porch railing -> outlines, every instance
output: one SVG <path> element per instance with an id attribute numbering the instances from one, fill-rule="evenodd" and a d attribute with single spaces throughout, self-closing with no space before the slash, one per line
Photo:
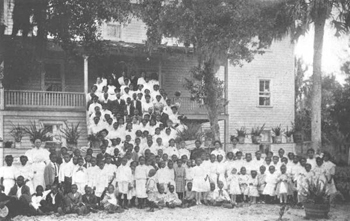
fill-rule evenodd
<path id="1" fill-rule="evenodd" d="M 189 97 L 180 97 L 178 101 L 181 103 L 180 109 L 179 110 L 180 114 L 189 115 L 206 115 L 207 113 L 207 112 L 206 108 L 195 101 L 191 100 L 191 98 Z M 223 108 L 219 110 L 220 115 L 221 114 L 224 113 L 224 108 Z M 177 102 L 173 97 L 173 102 L 175 103 Z"/>
<path id="2" fill-rule="evenodd" d="M 5 107 L 20 107 L 43 108 L 66 108 L 81 109 L 85 109 L 86 106 L 84 93 L 68 92 L 43 91 L 31 91 L 9 90 L 5 90 L 4 99 L 5 97 Z"/>

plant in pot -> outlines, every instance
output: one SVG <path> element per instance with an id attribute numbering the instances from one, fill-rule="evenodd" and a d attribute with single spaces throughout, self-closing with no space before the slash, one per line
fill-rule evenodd
<path id="1" fill-rule="evenodd" d="M 81 134 L 81 130 L 79 130 L 79 126 L 81 124 L 79 123 L 76 125 L 75 126 L 72 122 L 70 126 L 65 121 L 65 128 L 62 128 L 61 130 L 61 134 L 62 132 L 64 138 L 66 139 L 67 145 L 68 150 L 71 151 L 77 148 L 78 140 L 79 139 Z"/>
<path id="2" fill-rule="evenodd" d="M 8 133 L 14 138 L 15 142 L 15 148 L 21 148 L 21 141 L 23 137 L 25 134 L 25 128 L 19 125 L 20 124 L 14 125 L 12 122 L 11 125 L 12 123 L 12 128 L 10 132 Z"/>
<path id="3" fill-rule="evenodd" d="M 245 140 L 246 132 L 246 128 L 244 127 L 239 128 L 241 129 L 236 129 L 237 133 L 238 141 L 239 144 L 244 144 Z"/>
<path id="4" fill-rule="evenodd" d="M 30 121 L 30 126 L 28 127 L 24 127 L 25 133 L 26 134 L 29 136 L 31 143 L 32 141 L 33 145 L 36 139 L 40 139 L 43 142 L 49 141 L 50 140 L 49 131 L 50 133 L 49 128 L 44 128 L 37 126 L 36 122 L 34 121 Z"/>
<path id="5" fill-rule="evenodd" d="M 302 190 L 302 195 L 303 193 L 305 199 L 303 203 L 305 211 L 306 217 L 309 218 L 327 218 L 328 214 L 330 210 L 330 199 L 329 195 L 326 190 L 326 182 L 323 180 L 317 178 L 313 178 L 309 180 L 307 180 L 307 185 Z"/>
<path id="6" fill-rule="evenodd" d="M 287 128 L 285 132 L 286 140 L 287 143 L 292 143 L 292 137 L 294 133 L 294 129 L 293 128 L 289 130 L 288 125 Z"/>
<path id="7" fill-rule="evenodd" d="M 261 142 L 261 135 L 264 129 L 265 125 L 264 123 L 261 127 L 252 128 L 251 133 L 252 138 L 252 142 L 255 144 L 260 144 Z"/>
<path id="8" fill-rule="evenodd" d="M 283 131 L 281 127 L 281 124 L 277 126 L 273 128 L 272 127 L 273 137 L 272 135 L 273 141 L 273 143 L 279 144 L 282 143 L 282 135 Z"/>
<path id="9" fill-rule="evenodd" d="M 191 149 L 195 147 L 195 142 L 198 138 L 199 140 L 201 136 L 203 136 L 207 139 L 206 134 L 204 134 L 200 133 L 201 124 L 197 123 L 191 123 L 193 122 L 186 124 L 186 128 L 181 132 L 178 133 L 178 138 L 183 141 L 185 141 L 186 145 L 187 148 Z"/>

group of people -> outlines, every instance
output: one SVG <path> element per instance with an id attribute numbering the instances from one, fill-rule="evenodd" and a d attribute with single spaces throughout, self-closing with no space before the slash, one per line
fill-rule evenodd
<path id="1" fill-rule="evenodd" d="M 286 154 L 281 148 L 275 156 L 273 152 L 263 153 L 256 151 L 254 158 L 251 153 L 243 154 L 240 150 L 231 151 L 226 154 L 219 141 L 214 142 L 215 149 L 209 153 L 201 146 L 201 141 L 197 140 L 195 148 L 191 151 L 186 149 L 183 142 L 177 143 L 174 150 L 174 154 L 169 155 L 165 153 L 168 146 L 158 149 L 156 155 L 148 149 L 142 153 L 135 149 L 129 154 L 123 154 L 118 147 L 108 147 L 113 149 L 113 154 L 107 154 L 105 145 L 101 144 L 101 150 L 97 155 L 90 147 L 83 156 L 80 150 L 76 148 L 71 154 L 64 146 L 58 152 L 54 149 L 47 150 L 41 147 L 41 141 L 36 139 L 34 148 L 26 152 L 20 159 L 21 165 L 17 167 L 13 166 L 13 157 L 9 155 L 5 157 L 6 166 L 0 168 L 1 187 L 0 202 L 0 208 L 7 206 L 10 212 L 9 216 L 21 215 L 60 214 L 75 213 L 82 215 L 103 210 L 109 213 L 121 212 L 132 207 L 137 207 L 141 209 L 148 207 L 150 211 L 165 207 L 173 208 L 178 207 L 188 207 L 203 204 L 210 206 L 221 206 L 227 208 L 232 208 L 238 203 L 284 203 L 295 202 L 302 203 L 307 185 L 315 180 L 324 180 L 328 195 L 336 192 L 333 178 L 335 169 L 335 165 L 331 162 L 329 152 L 316 157 L 313 149 L 308 150 L 308 157 L 304 158 L 291 153 Z M 171 146 L 176 141 L 170 140 Z"/>

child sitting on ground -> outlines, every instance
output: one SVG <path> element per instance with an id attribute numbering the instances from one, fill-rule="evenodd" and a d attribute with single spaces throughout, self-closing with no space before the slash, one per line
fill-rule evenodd
<path id="1" fill-rule="evenodd" d="M 122 210 L 118 204 L 116 193 L 113 185 L 111 183 L 108 187 L 106 192 L 101 202 L 101 204 L 104 210 L 111 214 L 116 212 L 120 213 L 124 211 Z"/>
<path id="2" fill-rule="evenodd" d="M 187 184 L 187 190 L 184 198 L 183 201 L 182 207 L 185 208 L 186 208 L 196 205 L 196 194 L 193 190 L 192 192 L 192 183 L 190 182 L 188 183 Z"/>
<path id="3" fill-rule="evenodd" d="M 174 192 L 175 189 L 173 185 L 169 185 L 169 192 L 167 194 L 166 199 L 166 203 L 167 207 L 171 208 L 175 208 L 176 207 L 181 206 L 182 202 L 179 198 L 177 193 Z"/>
<path id="4" fill-rule="evenodd" d="M 82 201 L 82 197 L 81 193 L 77 192 L 78 188 L 79 187 L 75 184 L 74 183 L 71 187 L 71 192 L 66 195 L 65 200 L 65 212 L 66 214 L 71 213 L 75 213 L 79 215 L 82 215 L 87 214 L 87 210 L 85 205 L 84 205 Z"/>
<path id="5" fill-rule="evenodd" d="M 207 192 L 204 199 L 204 204 L 207 205 L 211 206 L 213 205 L 215 200 L 214 200 L 215 184 L 216 183 L 212 182 L 210 184 L 210 191 Z"/>
<path id="6" fill-rule="evenodd" d="M 230 197 L 228 193 L 224 188 L 224 183 L 221 181 L 218 182 L 218 187 L 214 192 L 214 202 L 213 206 L 221 206 L 227 208 L 233 208 L 233 206 L 230 201 Z"/>
<path id="7" fill-rule="evenodd" d="M 35 192 L 32 196 L 32 199 L 31 206 L 36 210 L 39 215 L 42 215 L 45 214 L 41 211 L 40 207 L 41 207 L 40 203 L 44 198 L 44 193 L 43 195 L 44 190 L 42 186 L 40 184 L 36 189 L 36 194 Z"/>
<path id="8" fill-rule="evenodd" d="M 97 197 L 93 194 L 93 191 L 91 187 L 87 186 L 85 188 L 85 193 L 82 197 L 82 201 L 85 205 L 87 209 L 87 213 L 88 212 L 96 213 L 98 210 L 98 201 Z"/>
<path id="9" fill-rule="evenodd" d="M 157 208 L 161 209 L 166 206 L 166 195 L 164 191 L 165 189 L 163 185 L 158 185 L 158 191 L 155 195 L 154 199 L 153 200 L 149 202 L 150 206 L 150 208 L 149 212 L 154 212 L 154 209 Z"/>

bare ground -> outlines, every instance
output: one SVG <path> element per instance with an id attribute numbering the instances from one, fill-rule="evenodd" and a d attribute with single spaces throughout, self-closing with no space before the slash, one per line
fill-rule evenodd
<path id="1" fill-rule="evenodd" d="M 160 221 L 164 220 L 169 221 L 202 221 L 206 220 L 221 221 L 230 221 L 234 220 L 245 221 L 274 221 L 279 219 L 279 213 L 280 205 L 267 205 L 259 204 L 257 205 L 246 205 L 239 208 L 230 209 L 202 206 L 196 206 L 191 208 L 181 209 L 182 208 L 171 209 L 165 208 L 161 210 L 157 210 L 152 213 L 147 212 L 147 210 L 131 209 L 119 214 L 108 214 L 101 212 L 84 216 L 79 216 L 72 214 L 59 217 L 54 215 L 50 216 L 22 217 L 16 217 L 14 221 L 50 221 L 55 220 L 66 221 L 70 220 L 81 221 L 94 221 L 100 220 L 107 221 L 111 220 L 126 221 L 132 220 L 133 221 Z M 317 220 L 340 221 L 350 221 L 350 204 L 343 204 L 331 208 L 328 219 L 319 219 Z M 290 208 L 283 217 L 282 221 L 288 221 L 307 220 L 305 217 L 305 213 L 303 209 Z"/>

